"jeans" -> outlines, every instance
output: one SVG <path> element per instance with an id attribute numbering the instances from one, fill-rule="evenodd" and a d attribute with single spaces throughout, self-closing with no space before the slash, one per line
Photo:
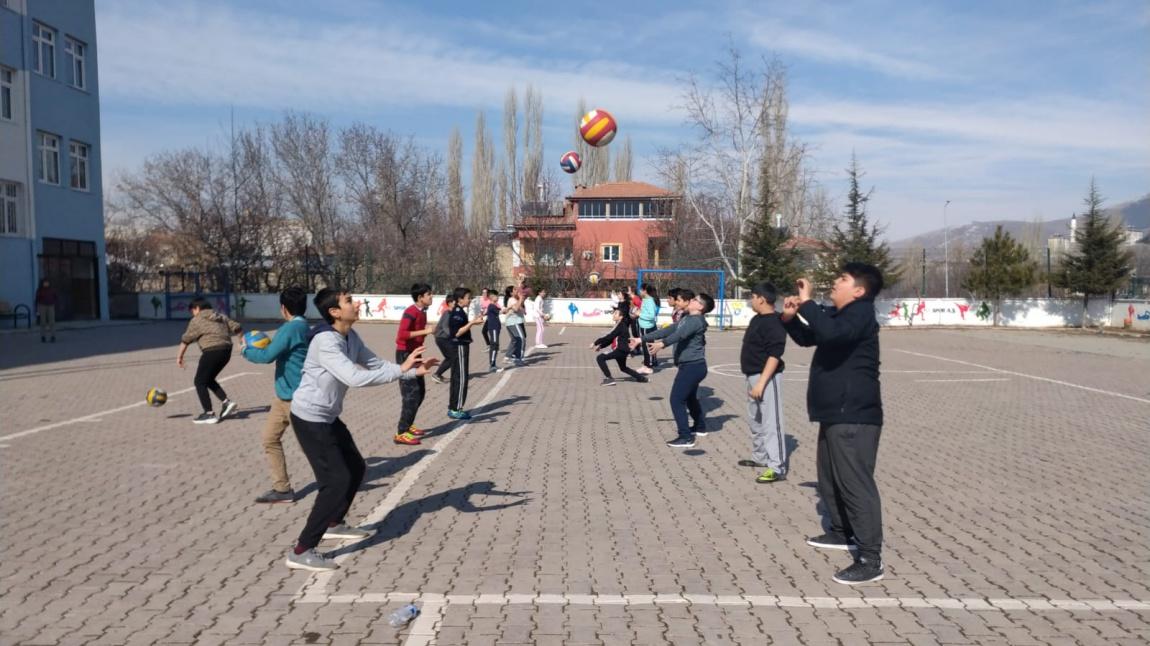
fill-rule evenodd
<path id="1" fill-rule="evenodd" d="M 830 518 L 829 533 L 848 538 L 853 536 L 858 546 L 858 556 L 870 559 L 880 559 L 883 538 L 882 529 L 881 500 L 874 477 L 881 426 L 857 424 L 822 424 L 819 429 L 816 460 L 817 464 L 818 492 Z"/>
<path id="2" fill-rule="evenodd" d="M 706 361 L 695 361 L 690 363 L 680 364 L 672 386 L 669 401 L 676 424 L 679 438 L 684 439 L 693 439 L 695 429 L 705 429 L 704 413 L 698 398 L 698 388 L 708 372 Z M 694 423 L 688 424 L 688 414 Z"/>
<path id="3" fill-rule="evenodd" d="M 406 432 L 414 425 L 417 413 L 425 397 L 426 391 L 425 379 L 422 375 L 413 379 L 403 379 L 399 380 L 401 395 L 401 411 L 397 427 L 397 434 Z M 411 352 L 396 349 L 396 364 L 402 364 L 410 356 Z"/>
<path id="4" fill-rule="evenodd" d="M 517 362 L 522 362 L 524 357 L 525 335 L 525 324 L 508 324 L 507 328 L 510 338 L 509 348 L 506 356 L 511 359 Z"/>
<path id="5" fill-rule="evenodd" d="M 232 345 L 220 348 L 215 348 L 203 351 L 198 363 L 197 369 L 194 379 L 194 384 L 203 412 L 211 412 L 213 408 L 209 394 L 209 390 L 222 401 L 227 400 L 227 395 L 216 379 L 229 362 L 232 354 Z"/>
<path id="6" fill-rule="evenodd" d="M 298 540 L 298 546 L 306 550 L 318 545 L 325 531 L 331 526 L 343 522 L 366 471 L 366 464 L 345 424 L 338 418 L 331 423 L 311 422 L 291 414 L 291 423 L 298 441 L 314 472 L 318 490 L 314 504 Z"/>

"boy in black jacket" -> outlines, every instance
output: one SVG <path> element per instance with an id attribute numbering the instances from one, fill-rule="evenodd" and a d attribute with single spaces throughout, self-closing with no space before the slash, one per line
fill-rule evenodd
<path id="1" fill-rule="evenodd" d="M 597 363 L 604 375 L 603 386 L 613 386 L 617 383 L 612 376 L 607 364 L 610 360 L 616 360 L 620 370 L 631 377 L 637 382 L 646 383 L 649 379 L 636 371 L 627 367 L 626 362 L 630 352 L 631 322 L 628 310 L 622 308 L 629 307 L 619 303 L 613 309 L 613 320 L 616 326 L 609 334 L 594 341 L 590 346 L 596 352 L 614 344 L 612 351 L 607 353 L 602 353 L 597 356 Z"/>
<path id="2" fill-rule="evenodd" d="M 469 320 L 468 315 L 472 295 L 471 290 L 465 287 L 459 287 L 454 290 L 455 305 L 448 315 L 448 329 L 455 352 L 451 369 L 451 387 L 448 414 L 452 419 L 469 420 L 472 416 L 464 409 L 466 402 L 469 377 L 469 353 L 472 340 L 471 329 L 474 325 L 483 323 L 484 319 L 483 313 Z"/>
<path id="3" fill-rule="evenodd" d="M 883 576 L 881 503 L 874 475 L 883 418 L 879 372 L 879 329 L 874 310 L 874 299 L 883 287 L 883 276 L 876 267 L 861 263 L 846 263 L 829 294 L 835 307 L 824 309 L 812 300 L 812 285 L 806 278 L 797 281 L 798 295 L 785 299 L 782 317 L 787 332 L 799 346 L 817 346 L 811 363 L 807 394 L 809 419 L 820 424 L 817 447 L 818 491 L 831 519 L 827 533 L 807 539 L 807 544 L 824 549 L 857 550 L 856 563 L 834 575 L 835 582 L 852 585 L 880 580 Z"/>

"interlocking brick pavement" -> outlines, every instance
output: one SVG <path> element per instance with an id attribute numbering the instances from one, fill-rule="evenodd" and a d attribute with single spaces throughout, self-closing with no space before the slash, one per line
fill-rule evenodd
<path id="1" fill-rule="evenodd" d="M 1145 431 L 1150 405 L 1150 344 L 1139 340 L 1017 331 L 898 330 L 882 333 L 886 418 L 878 471 L 885 515 L 887 578 L 877 585 L 851 589 L 829 581 L 847 556 L 808 549 L 802 538 L 818 529 L 813 426 L 804 420 L 807 350 L 789 346 L 783 396 L 792 453 L 790 479 L 770 487 L 753 483 L 754 472 L 734 465 L 749 453 L 741 378 L 736 377 L 740 332 L 711 332 L 705 405 L 717 431 L 686 453 L 662 446 L 673 432 L 666 400 L 673 369 L 658 372 L 650 383 L 601 388 L 588 344 L 596 330 L 551 328 L 551 348 L 533 353 L 529 368 L 475 377 L 471 403 L 489 400 L 470 425 L 448 424 L 445 387 L 432 384 L 418 423 L 434 432 L 421 448 L 391 444 L 399 391 L 394 385 L 351 391 L 344 416 L 369 463 L 368 479 L 352 510 L 354 520 L 382 514 L 375 537 L 356 545 L 330 544 L 344 567 L 323 580 L 281 564 L 314 498 L 309 469 L 290 434 L 285 438 L 294 485 L 308 496 L 296 505 L 260 506 L 251 501 L 269 485 L 259 439 L 273 371 L 234 356 L 224 385 L 243 413 L 217 426 L 193 427 L 194 393 L 178 394 L 162 409 L 137 405 L 150 385 L 176 392 L 190 388 L 192 371 L 174 367 L 180 325 L 164 323 L 69 332 L 53 347 L 22 333 L 0 337 L 0 437 L 0 452 L 0 536 L 0 643 L 9 644 L 660 644 L 868 644 L 1132 644 L 1150 641 L 1150 481 Z M 386 625 L 387 614 L 413 597 L 426 613 L 401 631 Z M 358 330 L 381 355 L 389 357 L 394 327 L 361 325 Z"/>

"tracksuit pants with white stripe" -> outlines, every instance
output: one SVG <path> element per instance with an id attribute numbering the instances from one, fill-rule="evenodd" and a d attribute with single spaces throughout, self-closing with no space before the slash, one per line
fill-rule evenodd
<path id="1" fill-rule="evenodd" d="M 500 328 L 484 328 L 483 333 L 487 345 L 489 364 L 489 368 L 495 368 L 497 364 L 497 356 L 499 351 L 500 341 Z"/>
<path id="2" fill-rule="evenodd" d="M 454 349 L 453 364 L 451 368 L 449 410 L 464 411 L 468 390 L 470 343 L 456 343 Z"/>
<path id="3" fill-rule="evenodd" d="M 748 397 L 748 416 L 752 440 L 752 460 L 785 474 L 787 458 L 782 410 L 781 377 L 776 373 L 767 384 L 761 400 L 755 400 Z M 745 375 L 746 387 L 748 392 L 757 384 L 760 374 Z"/>

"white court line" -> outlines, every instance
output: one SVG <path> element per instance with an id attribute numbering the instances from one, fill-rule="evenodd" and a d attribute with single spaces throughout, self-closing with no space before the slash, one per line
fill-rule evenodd
<path id="1" fill-rule="evenodd" d="M 456 438 L 463 435 L 462 431 L 469 423 L 468 420 L 454 426 L 454 430 L 436 444 L 432 453 L 407 470 L 405 474 L 379 505 L 375 507 L 360 525 L 371 525 L 381 522 L 398 506 L 402 499 L 419 478 Z M 327 586 L 336 571 L 328 571 L 313 574 L 302 584 L 293 597 L 293 602 L 312 603 L 318 598 L 328 599 Z M 496 384 L 479 403 L 475 408 L 481 408 L 491 402 L 513 374 L 513 370 L 507 370 Z M 353 553 L 347 552 L 338 556 L 334 559 L 338 564 L 347 559 Z M 340 542 L 337 548 L 359 542 L 353 539 Z"/>
<path id="2" fill-rule="evenodd" d="M 1019 372 L 1001 369 L 971 362 L 933 355 L 898 349 L 893 349 L 894 351 L 916 356 L 950 362 L 984 369 L 993 372 L 1027 378 L 1083 390 L 1090 392 L 1112 396 L 1149 404 L 1150 400 L 1122 393 L 1095 388 L 1069 382 Z"/>
<path id="3" fill-rule="evenodd" d="M 970 382 L 1004 382 L 1010 380 L 1007 378 L 985 378 L 981 379 L 975 378 L 971 378 L 967 379 L 916 379 L 915 382 L 920 383 L 947 383 Z"/>
<path id="4" fill-rule="evenodd" d="M 438 630 L 438 625 L 441 620 L 446 606 L 445 602 L 430 601 L 423 605 L 419 614 L 412 625 L 407 639 L 403 642 L 404 646 L 427 646 L 435 641 Z"/>
<path id="5" fill-rule="evenodd" d="M 424 615 L 439 615 L 444 604 L 475 605 L 647 606 L 672 605 L 760 607 L 834 609 L 880 607 L 924 608 L 979 611 L 1119 611 L 1150 612 L 1150 600 L 1110 599 L 1055 599 L 1019 597 L 996 598 L 860 597 L 825 597 L 803 596 L 682 594 L 551 594 L 542 593 L 472 594 L 364 593 L 359 594 L 321 595 L 302 601 L 306 603 L 422 603 L 434 607 Z M 426 644 L 426 641 L 408 642 Z M 426 623 L 418 628 L 426 629 Z"/>
<path id="6" fill-rule="evenodd" d="M 564 327 L 562 327 L 559 333 L 559 335 L 563 335 L 567 328 L 565 325 Z"/>
<path id="7" fill-rule="evenodd" d="M 146 401 L 140 401 L 135 403 L 51 424 L 0 437 L 0 442 L 18 438 L 76 423 L 94 421 L 103 416 L 112 414 L 138 407 L 148 405 Z M 256 372 L 242 372 L 217 380 L 222 382 L 248 375 L 261 374 Z M 168 394 L 169 398 L 196 390 L 192 387 Z"/>

